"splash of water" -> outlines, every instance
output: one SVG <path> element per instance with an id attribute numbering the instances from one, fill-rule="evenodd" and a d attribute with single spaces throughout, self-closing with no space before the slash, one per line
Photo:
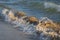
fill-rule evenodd
<path id="1" fill-rule="evenodd" d="M 23 20 L 23 17 L 13 21 L 10 19 L 14 18 L 13 15 L 14 14 L 11 10 L 5 9 L 3 10 L 2 11 L 3 16 L 4 14 L 5 19 L 3 19 L 7 22 L 9 22 L 14 25 L 12 26 L 15 28 L 19 28 L 19 30 L 22 30 L 24 32 L 32 33 L 36 30 L 35 29 L 33 24 L 30 25 L 28 21 L 27 24 L 25 20 Z"/>
<path id="2" fill-rule="evenodd" d="M 46 27 L 45 24 L 46 23 L 48 22 L 54 25 L 56 29 L 56 27 L 57 27 L 55 23 L 53 21 L 46 17 L 41 17 L 39 21 L 39 24 L 37 26 L 32 24 L 28 24 L 30 23 L 25 21 L 27 20 L 23 20 L 23 17 L 19 18 L 20 19 L 16 18 L 18 19 L 12 21 L 11 19 L 12 17 L 13 19 L 12 15 L 10 19 L 10 17 L 9 14 L 8 16 L 6 12 L 8 11 L 8 14 L 13 13 L 11 14 L 15 14 L 13 12 L 6 9 L 5 8 L 2 12 L 3 16 L 4 14 L 5 21 L 6 19 L 8 23 L 9 22 L 14 25 L 13 26 L 14 28 L 18 28 L 21 32 L 21 30 L 26 33 L 29 34 L 33 34 L 37 31 L 42 31 L 39 36 L 40 36 L 39 39 L 42 40 L 51 40 L 51 36 L 47 34 L 52 34 L 53 36 L 53 34 L 57 35 L 57 33 L 55 33 L 53 29 L 49 28 Z M 41 27 L 41 25 L 42 25 L 42 26 Z M 50 26 L 49 25 L 49 27 L 50 27 Z M 37 28 L 36 29 L 36 27 L 37 27 Z"/>

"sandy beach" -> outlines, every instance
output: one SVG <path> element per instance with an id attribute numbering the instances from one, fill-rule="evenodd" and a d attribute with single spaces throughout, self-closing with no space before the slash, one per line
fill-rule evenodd
<path id="1" fill-rule="evenodd" d="M 27 35 L 22 32 L 19 31 L 13 28 L 12 25 L 9 24 L 4 22 L 0 21 L 0 40 L 32 40 L 32 38 L 31 38 Z"/>

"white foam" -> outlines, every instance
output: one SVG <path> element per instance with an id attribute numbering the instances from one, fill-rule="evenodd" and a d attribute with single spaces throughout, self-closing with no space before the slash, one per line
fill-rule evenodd
<path id="1" fill-rule="evenodd" d="M 58 5 L 55 4 L 50 2 L 44 2 L 45 9 L 46 8 L 56 8 Z"/>
<path id="2" fill-rule="evenodd" d="M 3 9 L 2 12 L 2 14 L 6 15 L 6 12 L 10 11 L 7 9 Z"/>

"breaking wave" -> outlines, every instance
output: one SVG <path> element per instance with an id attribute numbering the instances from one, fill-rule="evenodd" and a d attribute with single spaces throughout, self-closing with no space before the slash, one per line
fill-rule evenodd
<path id="1" fill-rule="evenodd" d="M 58 28 L 58 27 L 56 23 L 54 23 L 53 21 L 46 17 L 40 17 L 40 20 L 38 21 L 39 23 L 38 25 L 30 24 L 29 22 L 26 22 L 26 20 L 23 20 L 23 17 L 22 17 L 18 19 L 17 17 L 14 17 L 14 11 L 13 10 L 9 10 L 9 9 L 3 9 L 1 14 L 2 14 L 2 17 L 4 17 L 4 19 L 3 20 L 11 24 L 13 24 L 13 27 L 28 34 L 36 34 L 37 31 L 40 31 L 39 35 L 40 37 L 39 38 L 40 40 L 52 40 L 53 38 L 51 36 L 52 35 L 54 37 L 54 36 L 59 36 L 60 37 L 60 35 L 59 35 L 60 33 L 59 34 L 54 31 L 55 29 L 54 28 L 58 29 L 60 31 Z M 45 23 L 49 23 L 49 24 L 47 25 L 47 27 L 45 26 L 46 24 Z M 50 27 L 52 25 L 53 27 Z M 14 18 L 16 18 L 15 20 Z M 13 18 L 14 20 L 12 20 Z M 51 34 L 51 35 L 48 34 Z M 60 40 L 60 39 L 57 39 Z M 51 24 L 50 23 L 51 23 Z M 50 25 L 49 25 L 50 24 Z M 60 28 L 60 27 L 59 28 Z M 54 29 L 54 30 L 53 30 Z"/>

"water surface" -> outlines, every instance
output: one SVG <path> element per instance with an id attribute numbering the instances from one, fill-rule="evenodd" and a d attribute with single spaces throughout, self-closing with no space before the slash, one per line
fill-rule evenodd
<path id="1" fill-rule="evenodd" d="M 22 11 L 25 12 L 27 16 L 28 15 L 28 16 L 36 16 L 37 18 L 40 18 L 40 17 L 47 17 L 55 21 L 60 22 L 60 13 L 46 13 L 39 10 L 36 10 L 36 9 L 30 9 L 30 8 L 28 8 L 28 7 L 21 4 L 20 2 L 19 4 L 16 5 L 12 5 L 13 3 L 16 3 L 22 0 L 0 0 L 0 5 L 5 5 L 5 6 L 9 6 L 11 8 L 19 11 Z M 56 0 L 52 0 L 52 1 L 50 0 L 49 1 L 51 1 L 51 2 L 56 2 Z M 42 0 L 35 0 L 35 1 L 42 1 Z M 28 2 L 32 0 L 28 0 Z M 2 8 L 0 8 L 0 10 L 2 10 Z M 57 1 L 57 3 L 60 3 Z M 33 1 L 34 1 L 34 0 Z M 44 1 L 44 0 L 43 1 Z"/>

